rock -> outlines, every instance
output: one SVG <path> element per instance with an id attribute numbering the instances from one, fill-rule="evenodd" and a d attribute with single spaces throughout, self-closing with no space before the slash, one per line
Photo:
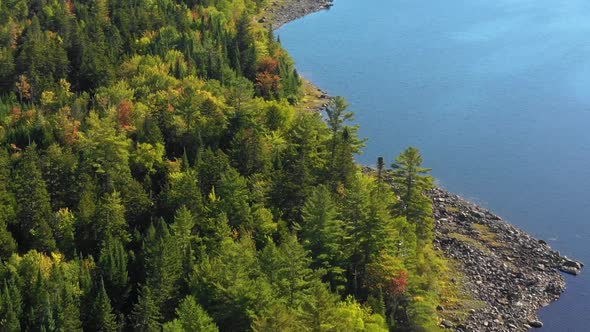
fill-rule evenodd
<path id="1" fill-rule="evenodd" d="M 267 22 L 267 21 L 266 17 L 263 17 L 258 20 L 259 23 L 263 23 Z"/>
<path id="2" fill-rule="evenodd" d="M 566 273 L 577 276 L 580 272 L 580 270 L 574 267 L 568 266 L 563 266 L 559 267 L 559 270 L 565 273 Z"/>
<path id="3" fill-rule="evenodd" d="M 578 261 L 571 260 L 566 257 L 565 256 L 563 263 L 563 265 L 569 267 L 573 267 L 577 269 L 581 269 L 583 266 L 584 265 L 580 262 L 576 262 Z"/>
<path id="4" fill-rule="evenodd" d="M 441 326 L 445 328 L 450 328 L 454 327 L 454 324 L 451 322 L 447 320 L 443 320 L 441 323 Z"/>
<path id="5" fill-rule="evenodd" d="M 543 327 L 543 323 L 541 321 L 537 320 L 532 320 L 528 322 L 529 326 L 533 327 L 534 328 L 539 328 Z"/>
<path id="6" fill-rule="evenodd" d="M 473 210 L 472 212 L 471 210 L 471 215 L 479 219 L 485 219 L 485 214 L 479 211 L 475 210 Z"/>
<path id="7" fill-rule="evenodd" d="M 436 308 L 437 311 L 444 311 L 445 309 L 442 305 L 438 305 Z"/>

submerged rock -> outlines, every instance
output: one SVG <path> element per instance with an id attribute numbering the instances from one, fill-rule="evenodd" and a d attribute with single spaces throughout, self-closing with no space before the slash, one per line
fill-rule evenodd
<path id="1" fill-rule="evenodd" d="M 534 328 L 539 328 L 543 327 L 543 323 L 541 321 L 537 320 L 533 320 L 529 322 L 529 325 Z"/>
<path id="2" fill-rule="evenodd" d="M 566 273 L 573 275 L 577 275 L 581 273 L 580 269 L 573 267 L 564 265 L 564 266 L 559 267 L 559 270 L 565 273 Z"/>

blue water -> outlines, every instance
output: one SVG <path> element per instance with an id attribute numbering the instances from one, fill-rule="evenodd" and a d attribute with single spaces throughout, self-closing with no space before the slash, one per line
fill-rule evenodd
<path id="1" fill-rule="evenodd" d="M 283 44 L 294 57 L 301 73 L 331 94 L 344 96 L 349 102 L 361 127 L 361 135 L 369 139 L 364 155 L 358 158 L 363 164 L 373 164 L 378 156 L 384 156 L 389 162 L 408 145 L 418 146 L 442 186 L 486 206 L 519 227 L 548 242 L 563 253 L 590 263 L 590 2 L 577 0 L 337 0 L 332 10 L 311 15 L 287 25 L 278 31 Z M 567 277 L 568 289 L 559 301 L 541 311 L 546 331 L 590 331 L 590 269 L 578 277 Z"/>

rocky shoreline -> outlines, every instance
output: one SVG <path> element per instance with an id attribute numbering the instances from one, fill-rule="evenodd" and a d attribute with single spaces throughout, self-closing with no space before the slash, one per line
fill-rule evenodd
<path id="1" fill-rule="evenodd" d="M 289 22 L 305 16 L 312 13 L 331 8 L 333 5 L 333 0 L 274 0 L 269 7 L 264 9 L 264 15 L 257 20 L 261 23 L 271 23 L 274 30 Z"/>
<path id="2" fill-rule="evenodd" d="M 434 215 L 436 222 L 436 234 L 435 245 L 449 258 L 454 260 L 465 277 L 463 281 L 465 289 L 469 290 L 474 299 L 479 300 L 482 304 L 481 308 L 471 311 L 467 319 L 447 320 L 442 321 L 441 326 L 458 331 L 526 331 L 532 327 L 542 327 L 542 322 L 538 321 L 537 313 L 540 308 L 559 298 L 560 294 L 565 290 L 565 282 L 559 271 L 575 275 L 580 274 L 583 264 L 563 256 L 549 247 L 545 241 L 536 239 L 506 222 L 491 212 L 442 189 L 435 189 L 430 192 L 434 205 Z M 446 310 L 443 306 L 438 310 Z"/>

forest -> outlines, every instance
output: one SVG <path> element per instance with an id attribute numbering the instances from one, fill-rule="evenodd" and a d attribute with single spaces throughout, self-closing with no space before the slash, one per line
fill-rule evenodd
<path id="1" fill-rule="evenodd" d="M 0 243 L 0 331 L 435 331 L 438 323 L 439 280 L 447 264 L 433 246 L 432 202 L 425 192 L 434 186 L 417 148 L 409 148 L 387 164 L 383 157 L 376 161 L 376 172 L 367 172 L 355 163 L 355 155 L 361 153 L 364 143 L 343 98 L 335 97 L 322 112 L 302 109 L 302 83 L 293 62 L 271 30 L 254 19 L 268 4 L 267 0 L 0 0 Z"/>

